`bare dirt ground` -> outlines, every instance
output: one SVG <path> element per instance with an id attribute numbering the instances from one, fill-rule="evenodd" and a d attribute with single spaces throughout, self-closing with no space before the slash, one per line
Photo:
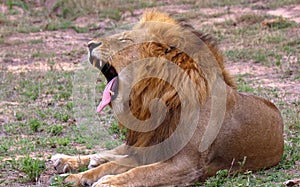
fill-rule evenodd
<path id="1" fill-rule="evenodd" d="M 19 32 L 10 34 L 6 33 L 0 45 L 0 69 L 9 72 L 17 74 L 34 70 L 45 72 L 54 69 L 65 71 L 73 71 L 76 64 L 80 63 L 81 59 L 86 57 L 86 52 L 87 42 L 96 35 L 95 30 L 103 35 L 110 33 L 115 33 L 126 29 L 110 29 L 116 25 L 130 25 L 138 20 L 139 16 L 146 10 L 142 8 L 127 12 L 123 12 L 121 19 L 118 22 L 108 18 L 99 20 L 97 15 L 88 15 L 80 16 L 71 22 L 76 26 L 81 27 L 85 27 L 91 24 L 95 25 L 87 32 L 83 33 L 79 33 L 70 28 L 51 31 L 44 31 L 24 33 Z M 226 61 L 226 67 L 233 75 L 243 75 L 248 74 L 245 78 L 249 85 L 255 88 L 263 87 L 276 88 L 278 93 L 277 99 L 287 103 L 291 107 L 300 107 L 294 102 L 299 101 L 300 93 L 300 71 L 299 54 L 289 56 L 285 56 L 280 60 L 284 61 L 281 66 L 265 65 L 251 60 L 235 61 L 228 59 Z M 257 1 L 252 5 L 262 7 L 261 9 L 254 9 L 237 6 L 220 7 L 210 8 L 204 8 L 197 11 L 191 11 L 191 5 L 177 4 L 168 3 L 167 5 L 156 7 L 156 9 L 167 12 L 178 18 L 182 17 L 187 18 L 187 22 L 196 28 L 202 30 L 208 27 L 213 31 L 215 27 L 211 26 L 217 23 L 223 23 L 232 20 L 234 21 L 243 14 L 263 14 L 279 16 L 286 19 L 300 24 L 300 4 L 284 6 L 276 9 L 268 10 L 264 10 L 264 1 Z M 40 186 L 47 186 L 50 177 L 55 173 L 50 164 L 51 163 L 47 163 L 48 170 L 42 174 Z M 242 44 L 236 41 L 229 41 L 225 38 L 219 40 L 219 46 L 224 53 L 233 46 Z M 21 9 L 17 7 L 20 14 L 7 16 L 10 22 L 29 15 Z M 0 12 L 7 15 L 9 11 L 6 4 L 0 4 Z M 291 30 L 291 34 L 298 36 L 300 39 L 300 27 Z M 10 116 L 0 116 L 0 121 L 9 121 Z M 40 20 L 37 17 L 29 24 L 39 24 Z M 42 55 L 47 56 L 56 63 L 47 62 Z M 0 106 L 8 106 L 4 101 L 0 101 Z M 43 42 L 33 44 L 29 42 L 40 40 Z M 223 34 L 226 36 L 226 30 Z M 245 42 L 243 45 L 248 46 Z M 271 95 L 269 99 L 273 99 Z M 10 176 L 13 178 L 18 176 Z"/>

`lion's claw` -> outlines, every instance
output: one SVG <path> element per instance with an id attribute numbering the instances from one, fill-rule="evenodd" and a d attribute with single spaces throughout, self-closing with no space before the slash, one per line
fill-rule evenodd
<path id="1" fill-rule="evenodd" d="M 91 169 L 96 167 L 106 162 L 106 160 L 102 159 L 98 156 L 96 155 L 92 155 L 90 158 L 90 163 L 89 161 L 88 169 Z"/>
<path id="2" fill-rule="evenodd" d="M 65 173 L 69 172 L 73 169 L 76 168 L 76 165 L 73 165 L 72 167 L 72 163 L 67 160 L 72 158 L 71 157 L 66 155 L 61 154 L 57 154 L 53 156 L 52 155 L 51 160 L 52 162 L 55 170 L 59 173 Z"/>

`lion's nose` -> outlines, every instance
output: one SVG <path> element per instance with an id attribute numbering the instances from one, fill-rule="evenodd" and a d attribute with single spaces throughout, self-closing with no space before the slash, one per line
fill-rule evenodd
<path id="1" fill-rule="evenodd" d="M 88 47 L 91 52 L 94 48 L 95 48 L 101 45 L 103 43 L 101 42 L 95 42 L 91 41 L 88 43 Z"/>

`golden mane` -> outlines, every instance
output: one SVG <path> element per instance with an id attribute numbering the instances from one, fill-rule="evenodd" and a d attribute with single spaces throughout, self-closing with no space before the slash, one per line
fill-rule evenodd
<path id="1" fill-rule="evenodd" d="M 130 98 L 130 108 L 133 115 L 140 120 L 145 120 L 150 117 L 149 104 L 154 98 L 161 98 L 165 103 L 168 109 L 168 111 L 164 120 L 160 126 L 154 130 L 149 132 L 139 132 L 131 130 L 128 130 L 127 135 L 127 144 L 133 146 L 141 147 L 154 145 L 163 141 L 171 135 L 175 130 L 180 118 L 181 102 L 175 89 L 169 84 L 162 80 L 155 78 L 149 78 L 141 81 L 132 88 Z M 192 81 L 198 94 L 199 103 L 203 104 L 209 95 L 210 89 L 208 81 L 209 77 L 206 72 L 201 69 L 201 65 L 196 62 L 184 52 L 175 47 L 173 48 L 166 44 L 157 42 L 146 42 L 140 46 L 140 58 L 158 57 L 162 57 L 174 63 L 184 70 Z M 150 26 L 146 22 L 157 22 L 155 21 L 171 24 L 179 28 L 167 32 L 162 29 L 158 29 L 158 32 L 163 32 L 165 40 L 168 40 L 168 34 L 170 35 L 169 40 L 173 40 L 178 32 L 179 32 L 186 28 L 172 19 L 166 14 L 153 11 L 148 11 L 143 16 L 140 22 L 134 27 L 139 29 L 143 28 L 152 29 L 152 26 L 156 26 L 155 24 Z M 201 33 L 193 29 L 189 29 L 188 32 L 192 33 L 202 41 L 210 51 L 217 62 L 215 65 L 217 69 L 220 69 L 220 74 L 222 74 L 225 82 L 231 87 L 235 88 L 235 83 L 224 67 L 223 62 L 223 58 L 217 47 L 209 36 Z M 158 64 L 155 69 L 149 69 L 146 71 L 160 72 L 163 68 L 163 64 Z M 184 81 L 179 75 L 174 81 L 175 84 Z M 144 69 L 136 72 L 139 74 L 143 74 Z M 174 73 L 164 71 L 163 74 Z M 158 35 L 161 33 L 152 33 Z"/>
<path id="2" fill-rule="evenodd" d="M 173 25 L 177 25 L 178 24 L 174 19 L 170 18 L 168 14 L 160 12 L 158 12 L 154 10 L 147 10 L 143 15 L 140 20 L 140 23 L 144 23 L 150 21 L 155 21 L 159 22 L 168 23 Z"/>
<path id="3" fill-rule="evenodd" d="M 201 32 L 196 30 L 191 26 L 186 24 L 182 24 L 178 22 L 171 18 L 168 14 L 160 12 L 158 12 L 154 10 L 147 10 L 143 15 L 136 27 L 146 22 L 161 22 L 170 24 L 175 25 L 182 26 L 182 27 L 190 29 L 190 32 L 194 34 L 201 40 L 205 43 L 214 56 L 218 63 L 222 71 L 222 73 L 225 83 L 231 87 L 235 89 L 236 88 L 236 84 L 232 76 L 225 69 L 223 56 L 215 42 L 209 34 L 205 34 Z"/>

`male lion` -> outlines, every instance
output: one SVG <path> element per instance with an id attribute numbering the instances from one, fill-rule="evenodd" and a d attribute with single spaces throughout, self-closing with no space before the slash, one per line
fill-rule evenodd
<path id="1" fill-rule="evenodd" d="M 154 186 L 187 185 L 197 181 L 202 181 L 211 176 L 215 175 L 218 170 L 227 169 L 231 172 L 247 170 L 253 171 L 274 166 L 280 161 L 283 153 L 283 122 L 279 111 L 272 103 L 262 98 L 237 92 L 234 82 L 224 68 L 222 56 L 208 35 L 203 34 L 186 25 L 178 23 L 165 14 L 154 11 L 147 11 L 133 30 L 104 38 L 96 38 L 88 43 L 90 62 L 101 70 L 108 82 L 103 94 L 103 98 L 97 109 L 98 113 L 107 105 L 112 106 L 120 126 L 128 128 L 126 143 L 112 150 L 97 154 L 85 156 L 78 156 L 56 155 L 52 157 L 55 168 L 61 173 L 75 170 L 82 165 L 89 165 L 89 170 L 76 174 L 71 174 L 66 178 L 66 182 L 73 182 L 78 186 Z"/>

